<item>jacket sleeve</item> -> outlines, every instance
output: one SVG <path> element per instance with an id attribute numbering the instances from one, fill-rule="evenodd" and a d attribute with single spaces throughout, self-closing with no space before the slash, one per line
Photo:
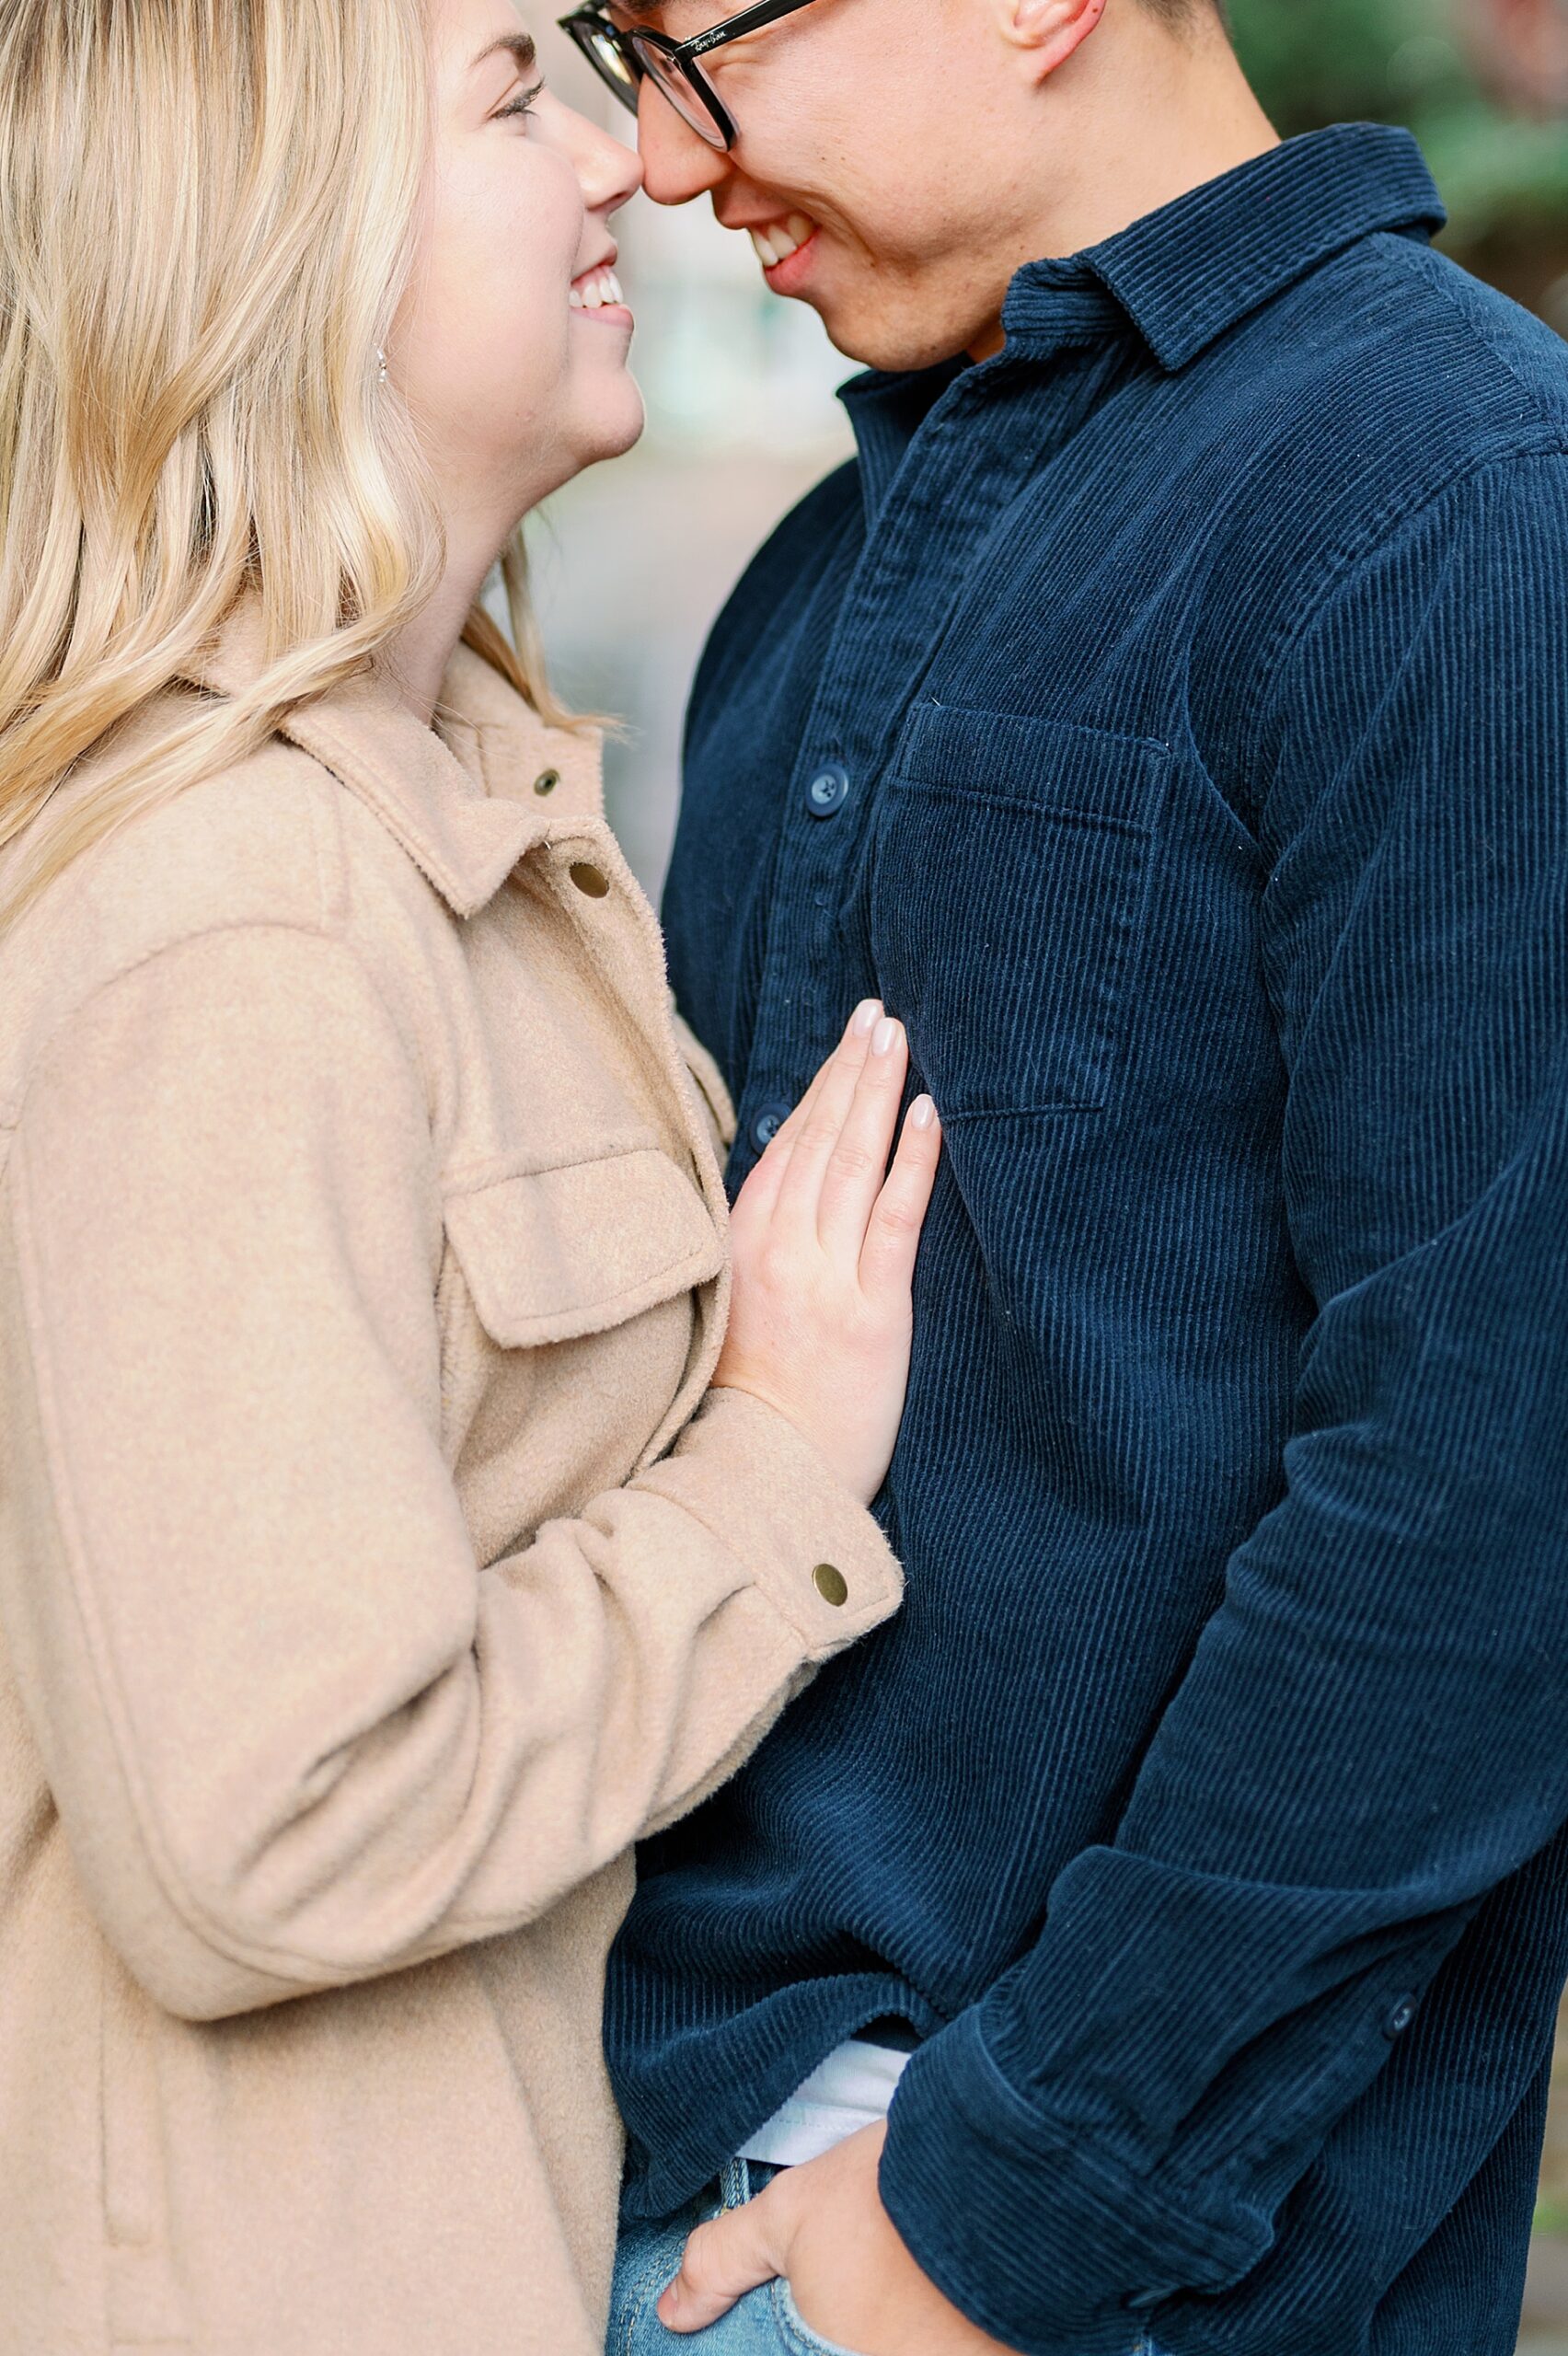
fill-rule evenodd
<path id="1" fill-rule="evenodd" d="M 102 987 L 57 1035 L 32 1080 L 0 1183 L 0 1621 L 76 1868 L 105 1933 L 156 2000 L 188 2017 L 214 2017 L 401 1968 L 533 1919 L 735 1764 L 805 1673 L 895 1608 L 899 1573 L 873 1521 L 781 1416 L 734 1392 L 715 1393 L 668 1457 L 500 1561 L 478 1565 L 440 1445 L 440 1195 L 421 1076 L 358 960 L 331 939 L 252 927 L 189 941 Z M 836 1610 L 815 1591 L 812 1569 L 824 1558 L 842 1569 L 850 1597 Z"/>
<path id="2" fill-rule="evenodd" d="M 1125 2356 L 1132 2317 L 1181 2292 L 1223 2292 L 1265 2255 L 1286 2195 L 1420 2016 L 1420 1999 L 1488 1892 L 1540 1852 L 1568 1818 L 1568 456 L 1542 454 L 1458 484 L 1354 567 L 1297 639 L 1262 741 L 1262 949 L 1288 1079 L 1283 1171 L 1292 1249 L 1313 1304 L 1279 1500 L 1230 1559 L 1223 1597 L 1145 1755 L 1112 1842 L 1082 1853 L 1045 1893 L 1039 1943 L 912 2061 L 894 2106 L 882 2177 L 887 2208 L 925 2270 L 979 2326 L 1033 2356 Z"/>

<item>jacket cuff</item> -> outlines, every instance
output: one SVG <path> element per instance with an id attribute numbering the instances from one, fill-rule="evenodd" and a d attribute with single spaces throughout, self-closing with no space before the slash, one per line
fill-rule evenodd
<path id="1" fill-rule="evenodd" d="M 801 1637 L 805 1662 L 824 1662 L 896 1611 L 903 1594 L 903 1573 L 873 1516 L 844 1484 L 809 1441 L 779 1413 L 745 1392 L 713 1389 L 668 1456 L 638 1485 L 655 1486 L 674 1497 L 744 1563 L 760 1592 Z"/>
<path id="2" fill-rule="evenodd" d="M 978 2011 L 971 2009 L 913 2057 L 895 2093 L 880 2171 L 881 2194 L 889 2215 L 922 2270 L 973 2323 L 1023 2356 L 1129 2356 L 1154 2310 L 1180 2291 L 1217 2291 L 1235 2281 L 1259 2259 L 1270 2237 L 1266 2221 L 1259 2218 L 1257 2238 L 1218 2226 L 1192 2201 L 1161 2198 L 1148 2180 L 1039 2111 L 1005 2079 L 986 2047 Z"/>

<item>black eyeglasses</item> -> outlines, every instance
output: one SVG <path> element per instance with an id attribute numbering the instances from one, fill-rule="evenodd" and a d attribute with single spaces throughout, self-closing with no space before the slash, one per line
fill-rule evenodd
<path id="1" fill-rule="evenodd" d="M 710 145 L 724 152 L 734 146 L 737 128 L 699 63 L 709 53 L 810 6 L 812 0 L 761 0 L 682 44 L 654 30 L 619 29 L 600 6 L 585 6 L 558 21 L 628 110 L 637 112 L 642 80 L 649 77 L 691 128 Z"/>

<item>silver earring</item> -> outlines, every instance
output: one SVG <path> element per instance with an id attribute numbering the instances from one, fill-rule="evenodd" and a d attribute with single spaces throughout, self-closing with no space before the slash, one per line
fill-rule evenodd
<path id="1" fill-rule="evenodd" d="M 385 351 L 378 347 L 376 351 L 376 356 L 378 363 L 378 382 L 384 384 L 387 381 L 387 364 Z"/>

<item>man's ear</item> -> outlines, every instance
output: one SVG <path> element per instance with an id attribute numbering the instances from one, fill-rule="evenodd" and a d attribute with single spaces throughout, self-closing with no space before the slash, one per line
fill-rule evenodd
<path id="1" fill-rule="evenodd" d="M 1002 38 L 1020 52 L 1032 79 L 1042 79 L 1063 64 L 1094 31 L 1103 17 L 1109 0 L 991 0 Z"/>

